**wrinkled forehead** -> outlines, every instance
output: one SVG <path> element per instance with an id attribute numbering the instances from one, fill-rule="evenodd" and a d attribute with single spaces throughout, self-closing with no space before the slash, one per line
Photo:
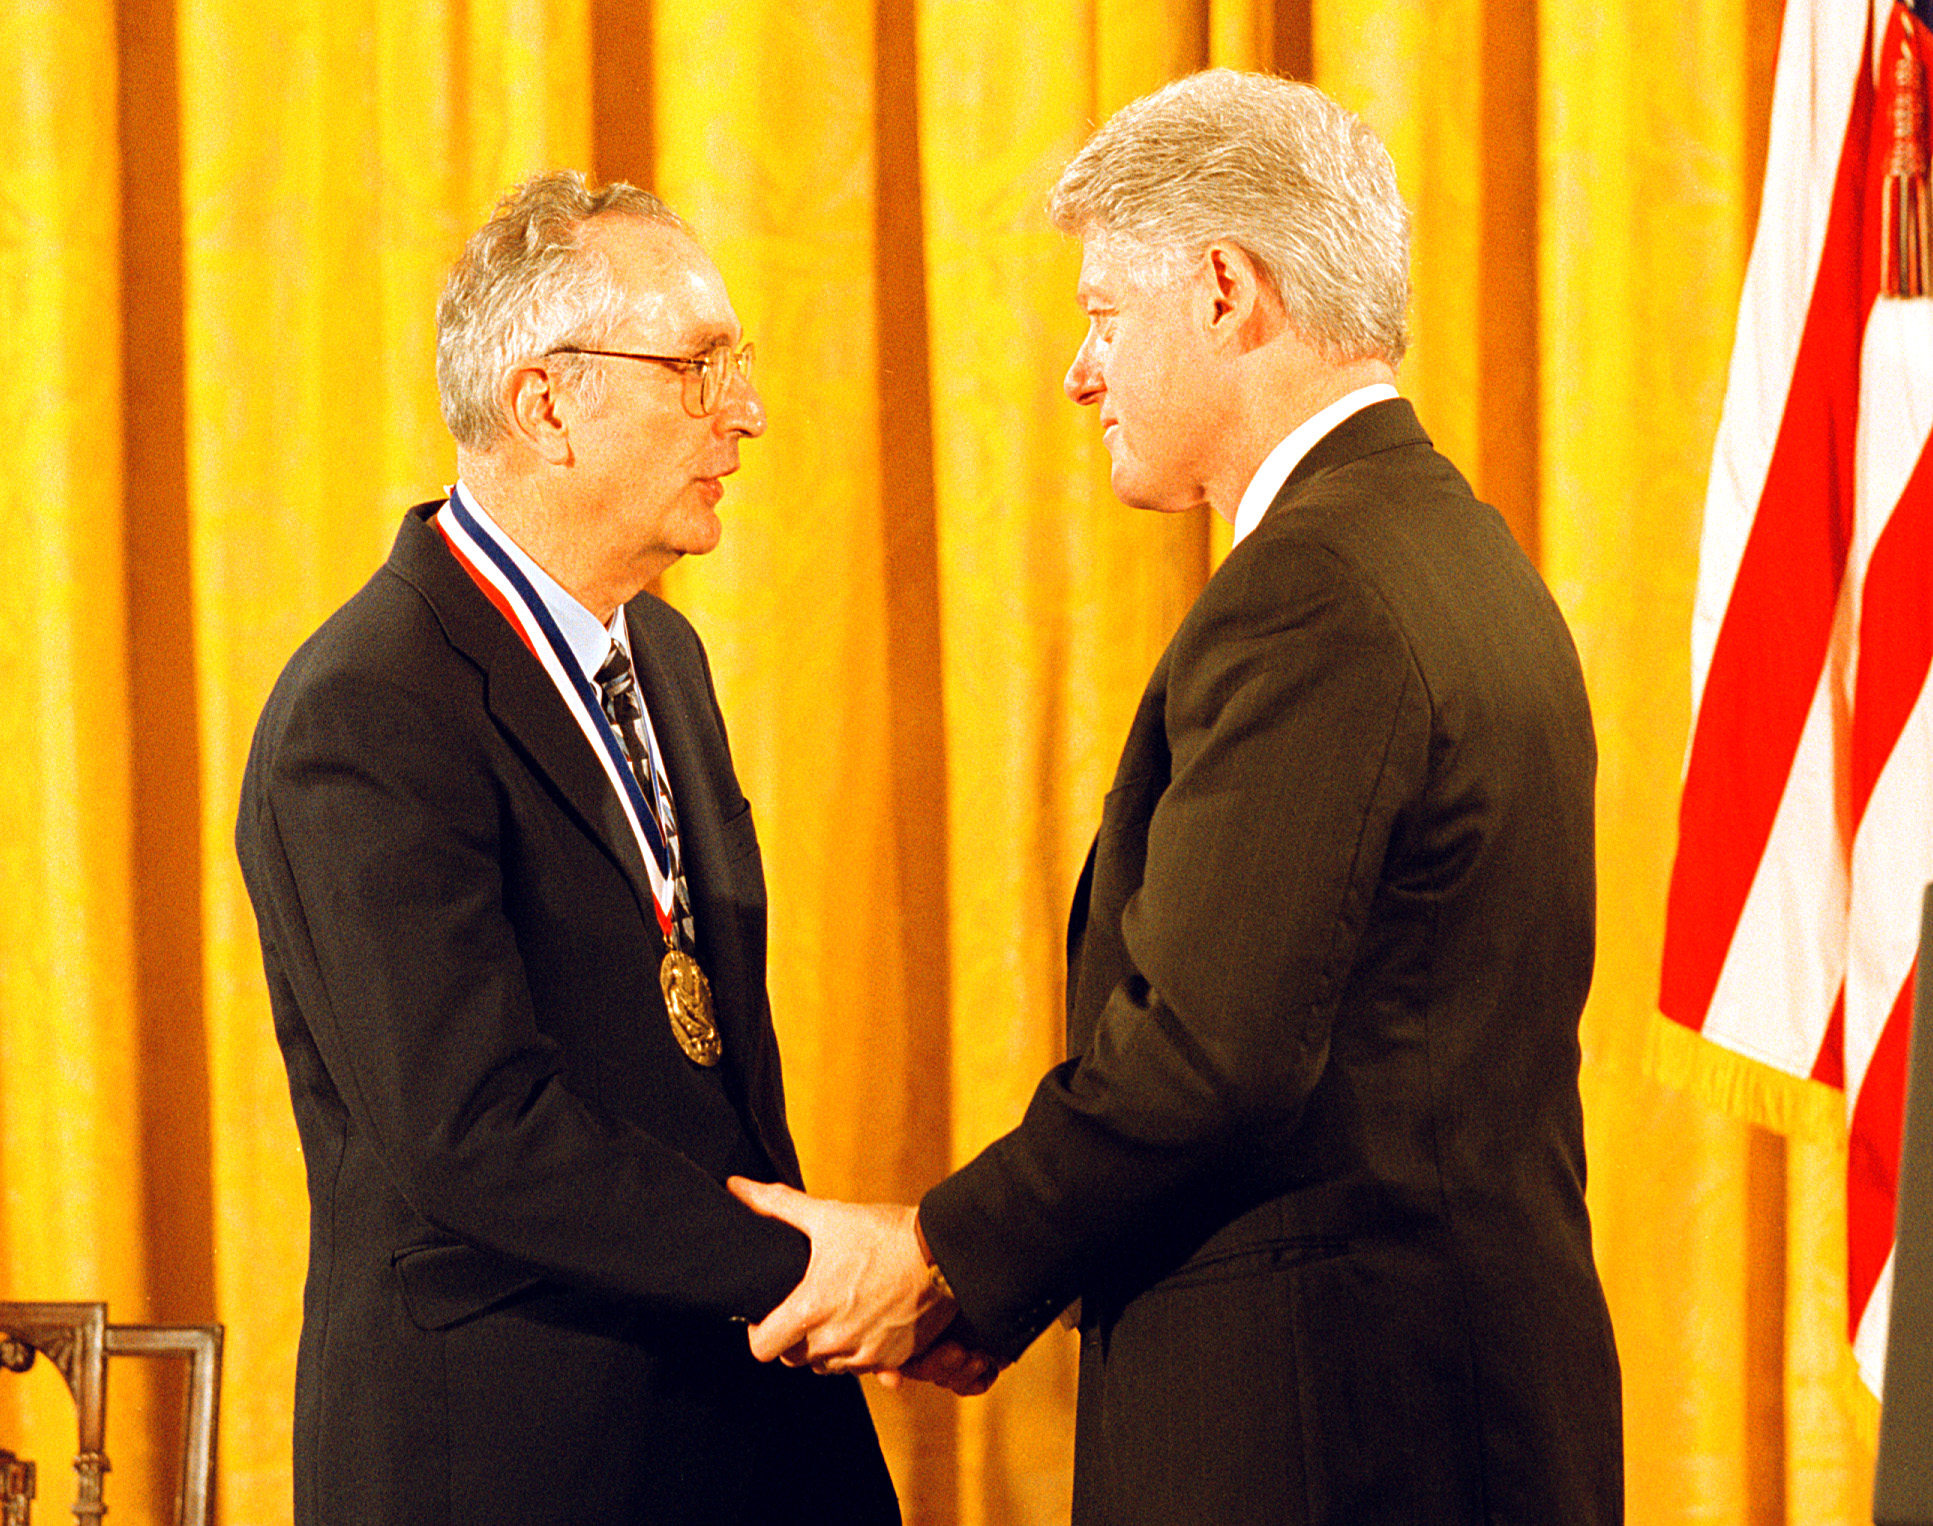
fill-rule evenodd
<path id="1" fill-rule="evenodd" d="M 1159 290 L 1169 285 L 1186 262 L 1187 252 L 1171 245 L 1153 243 L 1133 235 L 1111 230 L 1094 230 L 1083 235 L 1083 253 L 1076 298 L 1085 306 L 1110 305 L 1122 297 Z"/>
<path id="2" fill-rule="evenodd" d="M 586 231 L 585 244 L 606 255 L 619 288 L 627 294 L 627 315 L 619 323 L 656 343 L 675 344 L 688 354 L 717 343 L 737 344 L 742 330 L 721 273 L 695 239 L 681 228 L 630 217 L 599 219 Z"/>

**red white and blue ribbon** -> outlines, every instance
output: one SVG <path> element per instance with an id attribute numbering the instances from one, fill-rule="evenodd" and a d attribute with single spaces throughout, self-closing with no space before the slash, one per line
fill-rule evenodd
<path id="1" fill-rule="evenodd" d="M 678 866 L 675 842 L 667 842 L 651 804 L 647 801 L 597 694 L 539 594 L 506 548 L 472 510 L 459 491 L 452 491 L 447 504 L 432 520 L 454 556 L 484 594 L 505 617 L 553 681 L 612 784 L 635 835 L 646 866 L 658 922 L 667 939 L 676 944 L 674 927 Z M 647 708 L 644 725 L 650 771 L 660 790 L 666 788 L 655 735 Z"/>

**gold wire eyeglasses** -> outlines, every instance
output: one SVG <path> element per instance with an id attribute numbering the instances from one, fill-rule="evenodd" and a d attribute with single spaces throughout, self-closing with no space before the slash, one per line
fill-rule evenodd
<path id="1" fill-rule="evenodd" d="M 721 342 L 698 356 L 669 356 L 631 352 L 622 352 L 562 345 L 546 355 L 573 354 L 654 362 L 680 371 L 685 379 L 685 408 L 698 417 L 710 416 L 721 405 L 730 376 L 734 372 L 749 383 L 755 351 L 749 340 L 735 350 L 727 343 Z M 692 382 L 696 378 L 695 409 Z"/>

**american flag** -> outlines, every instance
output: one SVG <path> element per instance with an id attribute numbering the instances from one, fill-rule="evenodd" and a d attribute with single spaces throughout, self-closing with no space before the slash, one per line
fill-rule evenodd
<path id="1" fill-rule="evenodd" d="M 1762 209 L 1746 280 L 1706 503 L 1692 636 L 1692 726 L 1666 927 L 1659 1007 L 1670 1020 L 1703 1036 L 1720 1065 L 1745 1061 L 1746 1091 L 1817 1083 L 1841 1093 L 1848 1132 L 1848 1328 L 1865 1382 L 1878 1393 L 1883 1365 L 1910 1010 L 1921 892 L 1933 876 L 1933 273 L 1929 268 L 1927 79 L 1933 70 L 1933 0 L 1788 0 L 1774 91 Z"/>

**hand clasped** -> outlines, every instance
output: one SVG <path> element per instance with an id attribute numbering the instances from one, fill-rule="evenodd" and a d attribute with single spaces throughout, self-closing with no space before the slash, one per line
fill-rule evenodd
<path id="1" fill-rule="evenodd" d="M 944 1336 L 958 1308 L 922 1254 L 914 1208 L 905 1205 L 851 1204 L 812 1197 L 784 1185 L 732 1177 L 727 1188 L 754 1211 L 789 1224 L 809 1236 L 811 1251 L 806 1275 L 788 1297 L 748 1331 L 751 1353 L 761 1361 L 778 1360 L 824 1373 L 879 1373 L 888 1387 L 897 1387 L 902 1376 L 937 1383 L 963 1394 L 984 1392 L 998 1372 L 992 1359 Z"/>

